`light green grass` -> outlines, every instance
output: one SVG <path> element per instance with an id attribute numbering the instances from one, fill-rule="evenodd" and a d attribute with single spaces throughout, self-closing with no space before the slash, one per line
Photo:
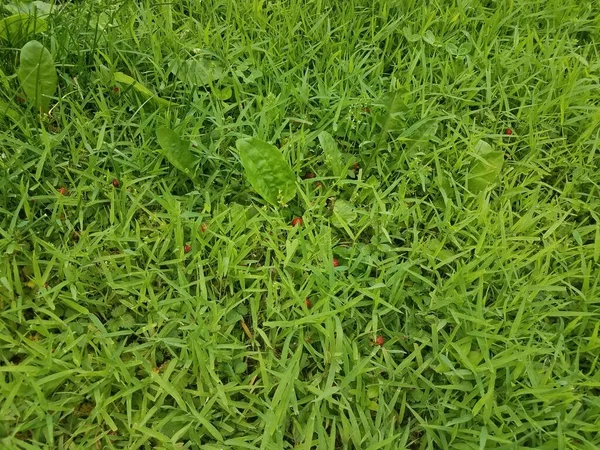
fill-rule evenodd
<path id="1" fill-rule="evenodd" d="M 50 117 L 40 120 L 32 109 L 16 102 L 18 49 L 0 43 L 0 106 L 7 104 L 17 113 L 0 120 L 0 448 L 17 449 L 593 449 L 600 447 L 600 3 L 579 0 L 519 1 L 299 1 L 87 0 L 55 9 L 40 40 L 54 54 L 61 85 Z M 235 149 L 235 139 L 251 135 L 279 145 L 298 177 L 299 193 L 287 208 L 271 209 L 248 185 Z M 167 124 L 195 144 L 199 176 L 195 184 L 161 157 L 155 129 Z M 477 156 L 472 149 L 481 138 L 506 155 L 500 180 L 477 197 L 466 191 L 464 182 Z M 181 81 L 170 69 L 205 54 L 224 67 L 225 77 L 203 87 Z M 341 180 L 328 173 L 317 135 L 324 130 L 334 135 L 347 158 L 359 163 L 360 170 Z M 398 90 L 407 107 L 378 151 L 383 95 Z M 163 106 L 122 85 L 116 94 L 110 73 L 123 72 L 178 106 Z M 333 219 L 332 208 L 342 199 L 355 207 L 357 217 L 344 227 Z M 233 96 L 223 102 L 218 95 L 229 87 Z M 294 216 L 303 216 L 302 227 L 290 227 Z M 386 339 L 382 347 L 373 344 L 379 334 Z M 308 170 L 318 177 L 301 179 Z"/>

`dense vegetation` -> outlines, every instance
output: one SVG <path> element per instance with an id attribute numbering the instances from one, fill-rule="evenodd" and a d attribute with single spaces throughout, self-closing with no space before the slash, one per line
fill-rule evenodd
<path id="1" fill-rule="evenodd" d="M 7 449 L 483 449 L 594 449 L 600 446 L 599 354 L 600 346 L 600 3 L 589 0 L 450 0 L 435 2 L 371 0 L 213 0 L 99 0 L 21 3 L 13 1 L 0 8 L 0 447 Z"/>

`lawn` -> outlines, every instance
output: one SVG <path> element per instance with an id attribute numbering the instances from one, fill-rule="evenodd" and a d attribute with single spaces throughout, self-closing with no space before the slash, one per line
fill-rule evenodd
<path id="1" fill-rule="evenodd" d="M 600 3 L 592 0 L 286 0 L 96 0 L 23 3 L 7 0 L 0 7 L 0 449 L 38 449 L 598 449 L 600 441 Z"/>

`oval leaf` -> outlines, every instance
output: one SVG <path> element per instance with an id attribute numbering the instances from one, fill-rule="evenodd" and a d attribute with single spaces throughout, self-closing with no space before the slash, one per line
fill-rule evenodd
<path id="1" fill-rule="evenodd" d="M 408 109 L 403 100 L 404 91 L 394 91 L 386 94 L 383 99 L 382 104 L 384 108 L 384 115 L 377 120 L 380 126 L 380 134 L 377 143 L 377 150 L 383 147 L 390 132 L 398 130 L 401 126 L 401 117 Z"/>
<path id="2" fill-rule="evenodd" d="M 133 78 L 121 72 L 114 72 L 114 81 L 122 84 L 130 86 L 141 94 L 147 98 L 151 98 L 161 105 L 166 106 L 174 106 L 175 104 L 159 97 L 144 85 Z"/>
<path id="3" fill-rule="evenodd" d="M 215 60 L 210 60 L 202 57 L 200 58 L 188 60 L 181 64 L 175 64 L 171 72 L 177 76 L 179 80 L 193 87 L 204 86 L 208 85 L 223 78 L 225 74 L 225 70 L 221 64 Z"/>
<path id="4" fill-rule="evenodd" d="M 194 173 L 192 169 L 196 164 L 196 159 L 190 150 L 190 142 L 180 138 L 178 134 L 172 130 L 166 127 L 160 127 L 157 131 L 157 138 L 164 155 L 171 164 L 184 173 L 190 178 L 194 180 Z"/>
<path id="5" fill-rule="evenodd" d="M 355 207 L 349 202 L 341 199 L 335 201 L 332 220 L 332 224 L 338 228 L 342 228 L 346 227 L 352 223 L 357 217 L 357 213 Z"/>
<path id="6" fill-rule="evenodd" d="M 33 16 L 40 17 L 45 17 L 49 15 L 53 8 L 52 4 L 38 0 L 24 3 L 22 2 L 12 3 L 5 6 L 5 9 L 15 14 L 22 13 L 26 13 Z M 54 5 L 54 9 L 58 9 L 58 7 Z"/>
<path id="7" fill-rule="evenodd" d="M 330 168 L 335 176 L 342 177 L 346 174 L 346 168 L 343 162 L 342 155 L 334 138 L 326 131 L 322 131 L 318 136 L 321 145 L 325 153 L 326 163 Z"/>
<path id="8" fill-rule="evenodd" d="M 18 77 L 22 87 L 26 94 L 29 101 L 33 103 L 37 109 L 47 113 L 49 109 L 50 100 L 56 89 L 58 84 L 58 79 L 53 59 L 49 51 L 39 42 L 34 40 L 25 44 L 21 50 L 20 57 L 20 66 L 18 72 Z"/>
<path id="9" fill-rule="evenodd" d="M 296 191 L 295 175 L 287 162 L 278 148 L 259 139 L 255 138 L 248 139 L 238 139 L 236 144 L 242 164 L 245 170 L 247 178 L 250 183 L 259 195 L 274 206 L 280 205 L 284 205 L 295 197 Z"/>
<path id="10" fill-rule="evenodd" d="M 475 145 L 474 151 L 478 154 L 479 158 L 472 164 L 467 180 L 467 186 L 468 190 L 475 194 L 482 192 L 500 176 L 504 160 L 504 154 L 500 151 L 493 151 L 490 145 L 486 142 L 482 140 Z"/>
<path id="11" fill-rule="evenodd" d="M 22 13 L 9 16 L 1 20 L 0 21 L 0 39 L 4 40 L 14 47 L 19 46 L 31 36 L 34 34 L 43 32 L 47 30 L 47 25 L 45 21 L 37 16 L 37 18 L 29 14 Z"/>

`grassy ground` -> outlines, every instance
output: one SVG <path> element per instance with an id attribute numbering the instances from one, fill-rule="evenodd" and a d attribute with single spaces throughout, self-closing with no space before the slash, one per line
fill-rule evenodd
<path id="1" fill-rule="evenodd" d="M 60 84 L 49 115 L 40 119 L 22 95 L 16 75 L 20 47 L 0 42 L 0 411 L 0 447 L 7 449 L 328 449 L 594 449 L 600 447 L 600 47 L 600 3 L 576 0 L 448 0 L 436 2 L 370 0 L 212 1 L 92 0 L 62 4 L 47 17 L 48 29 L 35 37 L 53 53 Z M 248 182 L 236 150 L 235 139 L 251 135 L 278 145 L 297 176 L 298 193 L 286 207 L 269 207 Z M 192 143 L 192 179 L 174 167 L 160 150 L 155 131 L 164 124 Z M 348 165 L 342 176 L 333 176 L 317 135 L 324 130 L 333 135 Z M 469 192 L 469 177 L 485 164 L 482 147 L 496 154 L 492 176 L 479 193 Z M 116 72 L 129 75 L 163 100 L 141 93 Z"/>

